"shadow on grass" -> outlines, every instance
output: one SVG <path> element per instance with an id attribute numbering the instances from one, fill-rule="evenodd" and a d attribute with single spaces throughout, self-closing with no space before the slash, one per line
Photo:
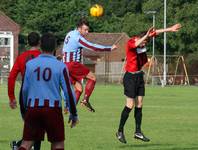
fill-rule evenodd
<path id="1" fill-rule="evenodd" d="M 9 143 L 11 141 L 0 139 L 0 144 L 3 143 Z"/>
<path id="2" fill-rule="evenodd" d="M 145 148 L 154 147 L 152 148 L 157 147 L 162 147 L 166 146 L 164 147 L 170 146 L 172 145 L 164 144 L 151 144 L 147 143 L 149 144 L 139 144 L 141 145 L 133 144 L 127 144 L 119 146 L 119 148 L 131 148 L 129 147 L 133 148 L 131 147 L 136 148 Z"/>
<path id="3" fill-rule="evenodd" d="M 181 146 L 170 144 L 139 144 L 141 145 L 133 144 L 125 144 L 127 145 L 123 145 L 119 146 L 120 149 L 131 148 L 139 148 L 150 149 L 157 150 L 161 149 L 166 150 L 198 150 L 198 145 L 186 146 L 183 147 Z"/>

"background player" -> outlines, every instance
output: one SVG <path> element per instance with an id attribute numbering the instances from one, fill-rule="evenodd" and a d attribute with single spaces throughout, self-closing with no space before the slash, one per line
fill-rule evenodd
<path id="1" fill-rule="evenodd" d="M 147 142 L 151 140 L 145 136 L 142 132 L 141 128 L 142 116 L 143 96 L 145 95 L 145 88 L 143 76 L 143 71 L 141 70 L 144 64 L 147 63 L 147 59 L 146 50 L 145 46 L 149 38 L 150 37 L 155 36 L 161 33 L 166 32 L 174 32 L 178 31 L 181 26 L 180 24 L 176 24 L 166 29 L 160 29 L 156 30 L 152 28 L 151 28 L 145 33 L 133 37 L 128 41 L 126 49 L 126 61 L 125 72 L 126 70 L 123 80 L 124 89 L 124 93 L 126 96 L 126 104 L 121 114 L 119 127 L 116 136 L 120 142 L 125 143 L 126 143 L 126 140 L 124 134 L 124 126 L 128 118 L 129 114 L 135 105 L 134 115 L 135 121 L 135 127 L 136 127 L 135 131 L 134 138 Z"/>
<path id="2" fill-rule="evenodd" d="M 68 103 L 70 113 L 69 122 L 71 122 L 71 127 L 74 127 L 78 121 L 75 101 L 75 96 L 71 86 L 70 81 L 67 70 L 65 64 L 58 60 L 53 56 L 56 45 L 56 40 L 54 35 L 47 33 L 42 36 L 41 40 L 41 44 L 42 54 L 38 57 L 30 61 L 26 65 L 26 70 L 24 78 L 24 83 L 22 91 L 23 93 L 23 97 L 24 107 L 27 107 L 27 111 L 25 115 L 25 121 L 23 135 L 23 141 L 21 146 L 19 150 L 29 150 L 34 141 L 39 140 L 43 140 L 45 131 L 47 133 L 48 139 L 51 143 L 51 150 L 64 150 L 64 123 L 61 106 L 62 108 L 62 100 L 60 92 L 60 86 L 63 91 L 65 98 L 65 104 Z"/>
<path id="3" fill-rule="evenodd" d="M 39 51 L 40 43 L 40 36 L 39 34 L 35 32 L 31 32 L 28 36 L 28 43 L 31 48 L 28 50 L 24 52 L 16 58 L 16 60 L 9 74 L 8 81 L 8 88 L 9 104 L 12 109 L 16 108 L 17 104 L 15 94 L 15 85 L 16 79 L 19 73 L 21 74 L 23 81 L 25 69 L 25 65 L 27 62 L 28 61 L 38 56 L 41 52 Z M 22 94 L 20 90 L 19 100 L 20 108 L 21 115 L 24 120 L 25 110 L 23 106 L 23 102 L 21 94 Z M 34 143 L 34 150 L 40 150 L 40 141 Z M 23 140 L 21 140 L 17 142 L 13 141 L 12 143 L 12 147 L 16 146 L 19 147 L 22 141 Z M 16 143 L 17 145 L 14 144 Z M 22 90 L 22 87 L 21 88 Z"/>
<path id="4" fill-rule="evenodd" d="M 63 60 L 67 66 L 69 71 L 70 76 L 73 84 L 75 88 L 75 91 L 77 102 L 78 103 L 80 97 L 83 91 L 82 83 L 81 82 L 83 78 L 87 79 L 87 81 L 85 87 L 85 92 L 83 100 L 81 101 L 81 105 L 87 107 L 89 111 L 94 112 L 96 112 L 95 111 L 89 102 L 89 98 L 93 91 L 95 86 L 96 80 L 95 74 L 91 72 L 85 65 L 81 64 L 82 52 L 82 48 L 91 49 L 89 50 L 98 51 L 110 51 L 116 49 L 117 47 L 116 45 L 110 46 L 106 46 L 95 44 L 92 43 L 86 40 L 85 37 L 89 32 L 89 25 L 88 21 L 84 18 L 81 18 L 77 24 L 77 28 L 76 29 L 69 32 L 66 36 L 64 42 L 63 50 L 62 50 L 64 57 L 63 55 Z"/>

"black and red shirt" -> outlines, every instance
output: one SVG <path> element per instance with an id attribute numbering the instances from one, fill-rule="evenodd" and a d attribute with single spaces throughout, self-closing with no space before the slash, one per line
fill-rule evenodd
<path id="1" fill-rule="evenodd" d="M 133 37 L 127 42 L 126 49 L 126 60 L 125 71 L 130 72 L 135 72 L 140 71 L 145 63 L 147 63 L 147 58 L 146 51 L 142 51 L 142 53 L 136 45 L 135 47 L 135 43 L 137 39 L 137 37 Z"/>

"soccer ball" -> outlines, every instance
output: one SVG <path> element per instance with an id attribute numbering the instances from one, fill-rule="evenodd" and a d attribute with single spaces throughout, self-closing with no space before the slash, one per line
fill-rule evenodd
<path id="1" fill-rule="evenodd" d="M 102 6 L 98 4 L 93 5 L 90 9 L 90 15 L 94 17 L 99 17 L 103 15 L 104 10 Z"/>

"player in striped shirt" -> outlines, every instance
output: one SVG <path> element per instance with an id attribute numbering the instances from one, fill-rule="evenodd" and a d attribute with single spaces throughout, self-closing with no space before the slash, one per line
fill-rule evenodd
<path id="1" fill-rule="evenodd" d="M 70 113 L 69 122 L 71 122 L 71 127 L 75 126 L 78 120 L 76 106 L 75 101 L 76 103 L 75 97 L 70 81 L 68 74 L 67 68 L 63 62 L 57 60 L 53 55 L 56 45 L 56 40 L 54 35 L 47 33 L 42 36 L 41 40 L 41 44 L 42 54 L 38 57 L 30 61 L 26 65 L 26 69 L 24 79 L 23 90 L 22 88 L 24 106 L 27 110 L 25 117 L 25 121 L 23 135 L 23 141 L 21 146 L 18 150 L 26 150 L 30 149 L 31 145 L 37 140 L 44 140 L 44 134 L 46 131 L 48 139 L 51 143 L 51 149 L 56 150 L 64 150 L 64 121 L 62 113 L 62 100 L 60 92 L 62 88 L 65 97 L 64 102 L 66 108 L 66 101 L 68 105 Z"/>
<path id="2" fill-rule="evenodd" d="M 86 66 L 81 63 L 82 55 L 82 49 L 84 48 L 95 51 L 109 51 L 109 52 L 117 48 L 117 46 L 116 45 L 108 46 L 101 45 L 92 43 L 85 39 L 85 37 L 89 32 L 89 25 L 88 21 L 84 18 L 82 18 L 78 23 L 76 29 L 71 31 L 67 34 L 65 38 L 62 53 L 63 51 L 63 60 L 67 66 L 68 68 L 73 86 L 74 84 L 77 103 L 78 103 L 80 97 L 83 91 L 83 87 L 81 83 L 82 79 L 86 79 L 87 81 L 85 87 L 85 92 L 83 100 L 81 101 L 81 105 L 87 107 L 89 111 L 94 112 L 96 112 L 95 111 L 89 102 L 89 98 L 91 95 L 94 89 L 96 81 L 96 77 L 95 76 Z"/>

